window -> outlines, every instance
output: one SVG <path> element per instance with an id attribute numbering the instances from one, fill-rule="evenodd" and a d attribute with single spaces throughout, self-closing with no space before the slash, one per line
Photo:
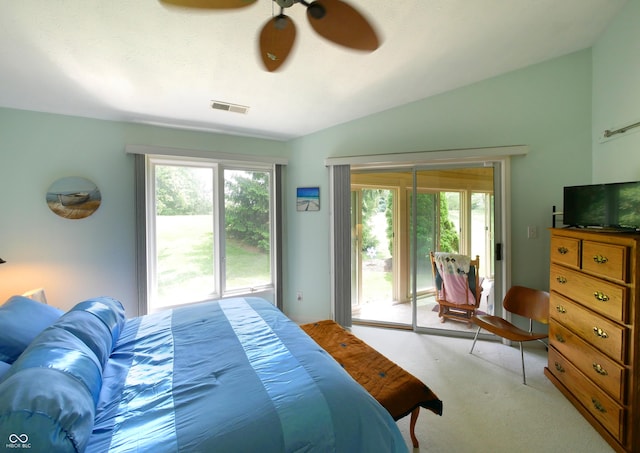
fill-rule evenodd
<path id="1" fill-rule="evenodd" d="M 183 304 L 232 296 L 252 294 L 276 302 L 278 241 L 275 214 L 276 165 L 267 163 L 247 163 L 197 158 L 147 155 L 145 159 L 145 198 L 146 290 L 146 313 Z"/>

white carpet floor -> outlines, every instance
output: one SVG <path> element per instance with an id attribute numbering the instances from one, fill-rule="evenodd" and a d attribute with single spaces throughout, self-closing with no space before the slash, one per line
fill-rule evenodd
<path id="1" fill-rule="evenodd" d="M 427 384 L 443 402 L 444 408 L 442 418 L 427 410 L 422 409 L 416 426 L 416 434 L 420 442 L 419 449 L 412 449 L 409 433 L 409 416 L 397 422 L 410 451 L 440 453 L 502 453 L 557 452 L 606 453 L 614 451 L 542 373 L 547 361 L 547 354 L 544 346 L 537 342 L 525 346 L 525 364 L 527 372 L 527 386 L 522 383 L 520 354 L 517 345 L 510 347 L 494 341 L 478 341 L 472 356 L 468 353 L 473 340 L 415 333 L 407 331 L 353 325 L 352 332 L 370 345 Z"/>

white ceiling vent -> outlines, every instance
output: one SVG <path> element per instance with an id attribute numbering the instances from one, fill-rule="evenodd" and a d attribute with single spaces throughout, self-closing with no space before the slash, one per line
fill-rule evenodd
<path id="1" fill-rule="evenodd" d="M 213 109 L 226 111 L 244 114 L 248 113 L 249 107 L 245 106 L 218 101 L 212 101 L 211 107 Z"/>

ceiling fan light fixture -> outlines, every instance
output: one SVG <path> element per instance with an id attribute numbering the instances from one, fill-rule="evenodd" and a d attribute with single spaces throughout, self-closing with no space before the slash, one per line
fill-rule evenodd
<path id="1" fill-rule="evenodd" d="M 326 9 L 320 4 L 316 2 L 312 2 L 307 8 L 307 10 L 310 17 L 314 19 L 322 19 L 326 14 Z"/>
<path id="2" fill-rule="evenodd" d="M 278 30 L 283 30 L 288 26 L 289 22 L 286 15 L 283 14 L 277 15 L 274 20 L 274 27 Z"/>

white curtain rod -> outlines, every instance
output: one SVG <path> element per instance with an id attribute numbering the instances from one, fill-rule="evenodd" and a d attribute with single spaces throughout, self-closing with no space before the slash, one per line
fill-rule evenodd
<path id="1" fill-rule="evenodd" d="M 604 133 L 604 137 L 607 138 L 612 136 L 616 134 L 623 133 L 630 129 L 640 126 L 640 122 L 638 122 L 628 126 L 617 129 L 612 131 L 610 130 L 605 130 Z"/>

